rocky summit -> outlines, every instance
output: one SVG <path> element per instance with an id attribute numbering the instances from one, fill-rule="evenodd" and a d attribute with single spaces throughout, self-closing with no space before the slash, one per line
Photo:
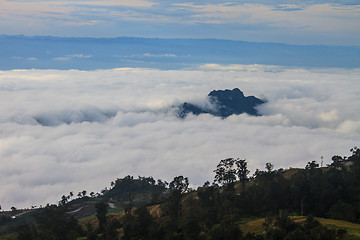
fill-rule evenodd
<path id="1" fill-rule="evenodd" d="M 195 115 L 203 114 L 205 113 L 225 118 L 229 116 L 234 114 L 238 115 L 244 113 L 254 116 L 260 116 L 260 115 L 255 107 L 266 102 L 264 100 L 257 98 L 253 96 L 245 96 L 243 92 L 240 89 L 236 88 L 232 90 L 227 89 L 225 90 L 214 90 L 208 94 L 209 102 L 211 106 L 206 107 L 202 107 L 191 103 L 186 102 L 179 106 L 179 116 L 182 118 L 186 117 L 189 112 Z"/>

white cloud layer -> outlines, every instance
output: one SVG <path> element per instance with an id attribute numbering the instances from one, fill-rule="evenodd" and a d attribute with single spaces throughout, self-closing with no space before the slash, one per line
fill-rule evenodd
<path id="1" fill-rule="evenodd" d="M 360 78 L 360 69 L 287 69 L 275 66 L 254 65 L 250 66 L 236 65 L 227 66 L 207 65 L 197 70 L 166 71 L 147 69 L 119 69 L 94 71 L 18 70 L 0 72 L 0 186 L 0 203 L 4 209 L 58 202 L 62 194 L 84 190 L 98 192 L 112 181 L 128 174 L 152 176 L 168 181 L 180 174 L 189 177 L 191 183 L 201 185 L 204 181 L 213 179 L 213 171 L 219 161 L 227 157 L 246 158 L 252 171 L 258 168 L 263 169 L 266 162 L 273 162 L 276 168 L 304 167 L 308 161 L 318 160 L 323 156 L 325 163 L 330 163 L 333 155 L 349 155 L 349 149 L 360 144 Z M 213 89 L 231 89 L 238 86 L 246 94 L 268 99 L 268 103 L 259 108 L 263 117 L 251 117 L 246 115 L 232 116 L 224 120 L 209 115 L 191 116 L 183 120 L 177 118 L 171 107 L 185 101 L 206 104 L 206 95 Z"/>

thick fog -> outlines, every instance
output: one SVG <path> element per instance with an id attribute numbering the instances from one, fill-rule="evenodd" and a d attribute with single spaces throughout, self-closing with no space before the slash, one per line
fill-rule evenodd
<path id="1" fill-rule="evenodd" d="M 329 164 L 333 155 L 349 155 L 352 147 L 360 145 L 360 69 L 286 69 L 281 67 L 254 65 L 233 65 L 229 66 L 205 65 L 198 69 L 169 71 L 148 69 L 121 69 L 90 71 L 66 70 L 16 70 L 0 72 L 0 204 L 4 210 L 14 206 L 20 208 L 57 202 L 63 194 L 74 193 L 84 190 L 98 192 L 109 186 L 111 181 L 129 175 L 152 176 L 156 179 L 171 181 L 173 177 L 180 175 L 188 176 L 193 185 L 202 185 L 206 180 L 213 181 L 213 171 L 220 160 L 229 157 L 247 159 L 252 174 L 256 168 L 263 169 L 266 162 L 272 162 L 276 168 L 303 167 L 310 161 L 315 160 L 320 164 L 323 156 L 323 165 Z M 200 104 L 207 104 L 206 94 L 215 89 L 232 89 L 236 87 L 240 88 L 246 96 L 251 95 L 267 100 L 266 104 L 259 107 L 260 117 L 254 117 L 244 114 L 223 119 L 209 115 L 189 116 L 185 119 L 178 119 L 175 107 L 185 101 Z"/>

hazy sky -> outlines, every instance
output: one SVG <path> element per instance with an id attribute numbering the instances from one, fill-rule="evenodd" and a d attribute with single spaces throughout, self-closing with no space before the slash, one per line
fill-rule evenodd
<path id="1" fill-rule="evenodd" d="M 330 163 L 333 155 L 350 156 L 350 149 L 360 143 L 360 113 L 359 109 L 360 69 L 305 69 L 255 65 L 234 65 L 226 66 L 207 64 L 196 70 L 188 70 L 120 69 L 89 71 L 67 70 L 22 70 L 0 71 L 0 203 L 4 209 L 58 202 L 61 195 L 84 190 L 97 192 L 109 185 L 111 181 L 129 174 L 136 176 L 151 176 L 169 181 L 179 175 L 188 176 L 192 184 L 202 185 L 206 180 L 213 181 L 213 171 L 220 160 L 228 157 L 246 158 L 253 173 L 256 168 L 263 169 L 266 162 L 274 162 L 275 168 L 304 167 L 310 161 L 316 160 L 320 163 L 322 155 L 325 163 Z M 222 119 L 208 115 L 189 116 L 185 119 L 178 119 L 172 107 L 186 101 L 205 105 L 207 94 L 214 89 L 236 88 L 243 90 L 245 95 L 254 95 L 269 101 L 259 109 L 263 116 L 251 117 L 245 114 Z"/>
<path id="2" fill-rule="evenodd" d="M 36 0 L 0 0 L 0 34 L 15 35 L 36 35 L 106 37 L 131 36 L 171 38 L 215 38 L 237 40 L 265 42 L 276 42 L 296 44 L 323 44 L 346 45 L 360 45 L 360 5 L 358 0 L 318 0 L 298 1 L 290 0 L 286 1 L 274 0 L 229 1 L 209 0 L 192 1 L 180 0 L 86 0 L 77 1 L 67 0 L 48 1 Z"/>

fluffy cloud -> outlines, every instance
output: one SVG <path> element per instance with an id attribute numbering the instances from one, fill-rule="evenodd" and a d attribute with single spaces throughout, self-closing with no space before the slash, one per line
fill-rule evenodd
<path id="1" fill-rule="evenodd" d="M 68 61 L 74 59 L 85 59 L 90 58 L 93 56 L 91 55 L 75 54 L 70 54 L 72 55 L 67 55 L 63 57 L 59 57 L 53 59 L 55 60 L 60 61 Z"/>
<path id="2" fill-rule="evenodd" d="M 151 176 L 168 181 L 180 174 L 188 176 L 193 184 L 201 185 L 204 181 L 213 179 L 213 170 L 220 159 L 231 157 L 246 158 L 252 171 L 258 168 L 263 169 L 266 162 L 273 162 L 276 168 L 304 167 L 308 161 L 324 159 L 325 163 L 330 163 L 333 155 L 349 155 L 349 150 L 360 142 L 360 117 L 359 108 L 360 70 L 326 69 L 287 69 L 278 67 L 255 65 L 251 66 L 235 65 L 228 66 L 206 65 L 197 70 L 164 71 L 149 69 L 118 69 L 93 71 L 27 70 L 0 71 L 0 165 L 0 203 L 5 210 L 12 206 L 23 207 L 57 202 L 62 194 L 85 190 L 98 192 L 116 178 L 130 174 Z M 175 106 L 184 101 L 188 101 L 206 104 L 206 95 L 213 89 L 231 89 L 238 86 L 247 95 L 253 95 L 269 100 L 266 104 L 260 107 L 261 117 L 251 117 L 246 115 L 232 116 L 224 120 L 209 115 L 189 116 L 183 120 L 176 117 Z"/>

